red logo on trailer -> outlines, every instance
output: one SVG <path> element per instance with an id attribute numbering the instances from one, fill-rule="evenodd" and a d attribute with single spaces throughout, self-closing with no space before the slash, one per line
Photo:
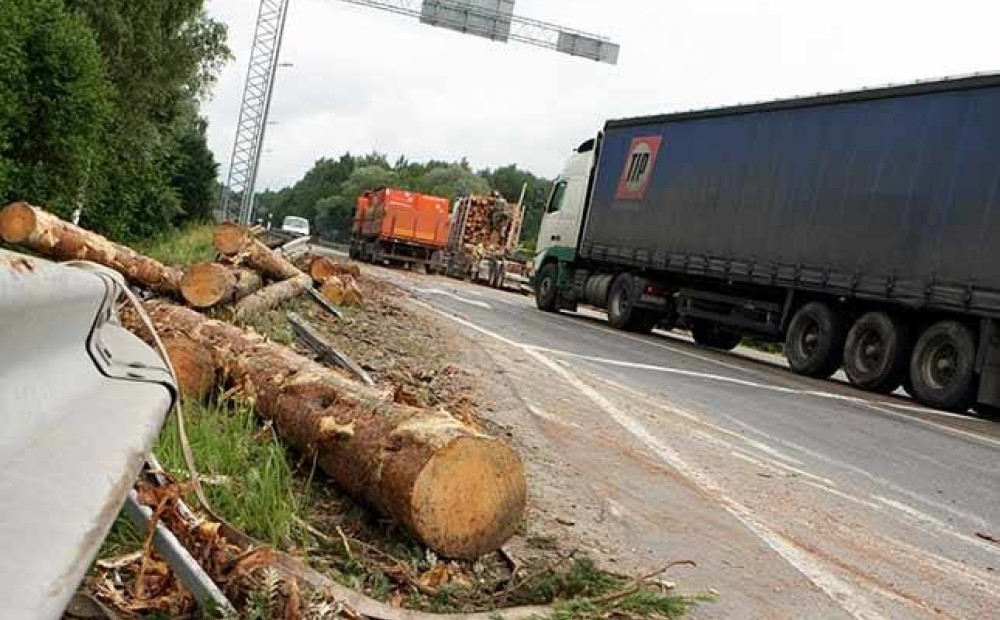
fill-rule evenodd
<path id="1" fill-rule="evenodd" d="M 615 199 L 630 200 L 641 200 L 644 196 L 654 168 L 662 140 L 661 136 L 634 137 L 620 179 Z"/>

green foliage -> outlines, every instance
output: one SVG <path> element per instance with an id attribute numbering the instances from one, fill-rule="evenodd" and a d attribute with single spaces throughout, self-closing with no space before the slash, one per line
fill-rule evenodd
<path id="1" fill-rule="evenodd" d="M 0 0 L 0 201 L 24 200 L 43 205 L 65 218 L 82 205 L 84 225 L 117 239 L 146 237 L 210 213 L 216 167 L 205 141 L 205 124 L 197 115 L 197 101 L 205 94 L 221 64 L 228 58 L 224 27 L 203 14 L 204 0 L 165 0 L 151 3 L 126 0 Z"/>
<path id="2" fill-rule="evenodd" d="M 292 526 L 299 508 L 291 468 L 284 449 L 269 426 L 262 430 L 251 409 L 226 403 L 199 406 L 191 409 L 186 414 L 186 430 L 202 476 L 218 478 L 217 482 L 204 485 L 209 501 L 236 526 L 255 538 L 280 546 L 292 542 Z M 167 470 L 183 476 L 186 469 L 175 424 L 169 423 L 160 436 L 155 452 Z"/>
<path id="3" fill-rule="evenodd" d="M 25 198 L 48 205 L 60 215 L 69 216 L 85 182 L 95 154 L 94 144 L 108 114 L 109 106 L 102 76 L 102 60 L 94 34 L 57 0 L 0 0 L 0 199 L 3 203 Z"/>
<path id="4" fill-rule="evenodd" d="M 198 223 L 186 226 L 180 230 L 172 230 L 166 233 L 159 234 L 136 245 L 136 250 L 167 265 L 188 265 L 199 262 L 212 261 L 215 255 L 215 250 L 212 244 L 212 238 L 215 228 L 213 224 L 202 224 Z"/>

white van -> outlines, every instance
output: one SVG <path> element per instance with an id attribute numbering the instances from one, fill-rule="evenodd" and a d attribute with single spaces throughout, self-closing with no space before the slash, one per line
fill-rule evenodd
<path id="1" fill-rule="evenodd" d="M 286 216 L 283 221 L 281 228 L 282 231 L 297 236 L 310 236 L 310 226 L 308 220 L 304 218 L 296 216 Z"/>

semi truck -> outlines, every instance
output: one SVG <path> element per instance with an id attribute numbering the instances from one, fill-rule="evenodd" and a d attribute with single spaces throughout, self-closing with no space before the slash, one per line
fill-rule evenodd
<path id="1" fill-rule="evenodd" d="M 357 198 L 356 210 L 352 225 L 352 240 L 349 253 L 352 258 L 374 263 L 385 262 L 424 267 L 430 262 L 435 253 L 447 245 L 450 227 L 449 201 L 445 198 L 390 188 L 382 188 L 366 192 Z"/>
<path id="2" fill-rule="evenodd" d="M 696 343 L 726 351 L 735 348 L 745 336 L 782 343 L 789 368 L 799 374 L 827 379 L 842 367 L 850 383 L 864 390 L 888 394 L 901 386 L 922 404 L 947 410 L 996 413 L 1000 404 L 1000 75 L 980 75 L 755 104 L 611 121 L 574 151 L 554 185 L 540 229 L 533 278 L 537 307 L 543 311 L 575 310 L 580 303 L 605 309 L 610 326 L 644 333 L 656 327 L 689 329 Z"/>

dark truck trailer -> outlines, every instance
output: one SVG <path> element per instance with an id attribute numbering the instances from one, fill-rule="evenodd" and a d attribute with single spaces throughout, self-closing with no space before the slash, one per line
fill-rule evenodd
<path id="1" fill-rule="evenodd" d="M 965 78 L 736 107 L 607 122 L 603 134 L 579 149 L 556 185 L 541 233 L 536 268 L 539 305 L 546 310 L 586 303 L 609 309 L 609 322 L 625 329 L 649 330 L 656 324 L 688 326 L 699 343 L 726 349 L 735 347 L 745 333 L 785 342 L 790 367 L 805 375 L 829 377 L 842 365 L 857 386 L 885 393 L 902 384 L 925 404 L 960 410 L 973 403 L 1000 406 L 1000 151 L 1000 76 Z M 547 263 L 554 279 L 546 289 L 541 270 Z M 574 217 L 574 185 L 581 207 Z"/>

